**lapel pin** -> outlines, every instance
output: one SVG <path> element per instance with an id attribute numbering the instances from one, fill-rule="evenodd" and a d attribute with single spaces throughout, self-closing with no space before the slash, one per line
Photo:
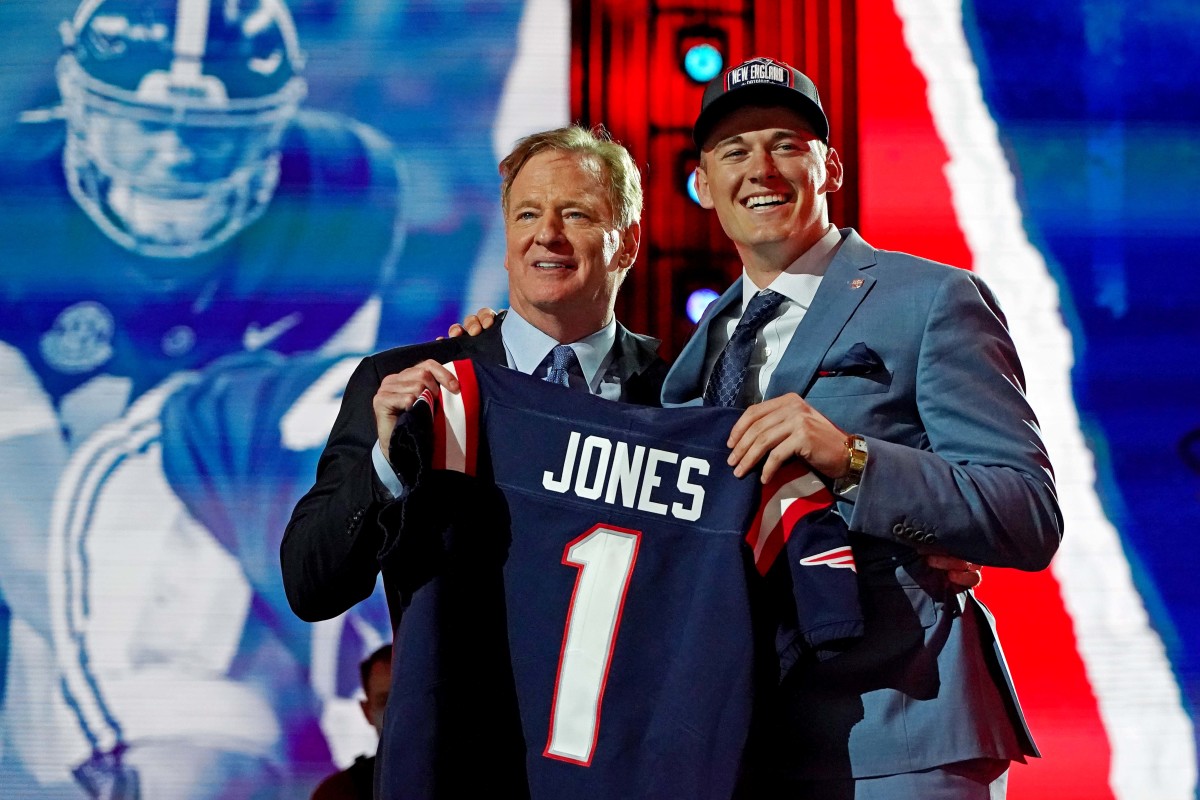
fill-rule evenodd
<path id="1" fill-rule="evenodd" d="M 850 281 L 849 284 L 852 289 L 860 289 L 864 284 L 864 280 L 860 278 L 857 278 Z"/>

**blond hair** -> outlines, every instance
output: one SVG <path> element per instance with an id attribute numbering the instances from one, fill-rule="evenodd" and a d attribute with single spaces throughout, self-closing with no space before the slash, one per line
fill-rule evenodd
<path id="1" fill-rule="evenodd" d="M 596 172 L 596 178 L 606 186 L 617 227 L 624 230 L 640 220 L 643 203 L 643 195 L 640 174 L 628 150 L 614 139 L 601 124 L 590 130 L 577 125 L 532 134 L 519 140 L 510 153 L 500 162 L 502 208 L 507 216 L 511 186 L 517 174 L 534 155 L 547 151 L 579 155 L 588 168 Z"/>

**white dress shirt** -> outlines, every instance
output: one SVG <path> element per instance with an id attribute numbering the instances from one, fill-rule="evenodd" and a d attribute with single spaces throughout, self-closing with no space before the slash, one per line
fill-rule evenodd
<path id="1" fill-rule="evenodd" d="M 559 342 L 530 323 L 513 310 L 509 310 L 501 327 L 501 335 L 509 367 L 544 379 L 548 369 L 547 357 Z M 589 336 L 569 344 L 577 356 L 589 392 L 608 399 L 619 399 L 621 387 L 618 381 L 608 374 L 611 365 L 616 337 L 616 321 L 614 316 L 607 325 Z"/>
<path id="2" fill-rule="evenodd" d="M 830 225 L 825 235 L 776 277 L 767 288 L 785 296 L 774 317 L 760 328 L 754 345 L 740 399 L 743 406 L 762 401 L 772 376 L 796 330 L 807 311 L 841 242 L 841 235 L 836 226 Z M 709 325 L 705 359 L 704 381 L 706 385 L 717 360 L 730 338 L 751 299 L 761 291 L 743 271 L 742 280 L 743 297 L 740 305 L 732 305 Z"/>

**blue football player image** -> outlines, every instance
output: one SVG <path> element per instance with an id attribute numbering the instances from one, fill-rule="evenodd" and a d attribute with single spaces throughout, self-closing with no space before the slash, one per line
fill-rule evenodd
<path id="1" fill-rule="evenodd" d="M 358 352 L 373 349 L 384 310 L 392 340 L 426 339 L 457 315 L 464 280 L 455 267 L 417 281 L 432 300 L 400 304 L 414 241 L 427 252 L 451 229 L 428 210 L 411 220 L 403 163 L 388 136 L 349 115 L 303 107 L 312 77 L 290 9 L 278 0 L 85 0 L 61 27 L 63 50 L 54 73 L 59 99 L 27 109 L 0 128 L 0 372 L 0 468 L 7 489 L 0 499 L 0 588 L 6 614 L 0 719 L 0 787 L 30 796 L 169 797 L 272 796 L 332 768 L 330 747 L 342 729 L 354 729 L 354 667 L 389 631 L 382 604 L 315 631 L 274 612 L 283 603 L 271 520 L 217 518 L 165 477 L 163 443 L 180 439 L 160 417 L 161 406 L 212 361 L 237 354 Z M 281 444 L 283 456 L 314 460 L 320 446 L 301 432 Z M 489 18 L 490 34 L 510 49 L 518 8 Z M 508 59 L 471 73 L 498 97 Z M 460 236 L 443 254 L 468 266 L 478 241 Z M 495 104 L 478 110 L 488 124 Z M 296 469 L 311 476 L 315 460 Z"/>

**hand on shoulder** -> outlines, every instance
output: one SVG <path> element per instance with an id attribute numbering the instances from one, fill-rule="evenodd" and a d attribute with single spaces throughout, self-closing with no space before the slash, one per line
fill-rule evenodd
<path id="1" fill-rule="evenodd" d="M 455 338 L 463 335 L 476 336 L 493 325 L 497 316 L 497 312 L 487 307 L 483 307 L 473 314 L 467 316 L 462 323 L 455 323 L 448 329 L 448 337 Z"/>

